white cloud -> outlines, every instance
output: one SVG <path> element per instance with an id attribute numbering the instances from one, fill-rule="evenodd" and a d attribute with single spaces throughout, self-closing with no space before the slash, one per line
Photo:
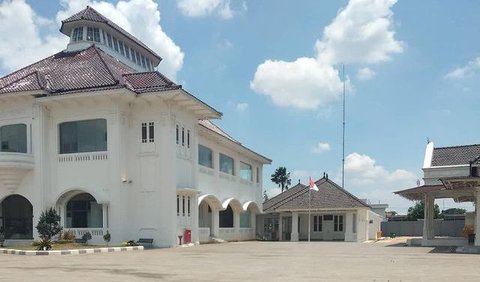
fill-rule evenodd
<path id="1" fill-rule="evenodd" d="M 227 50 L 233 48 L 234 46 L 232 42 L 227 39 L 225 39 L 223 40 L 217 44 L 218 48 L 223 50 Z"/>
<path id="2" fill-rule="evenodd" d="M 329 65 L 323 65 L 313 58 L 299 58 L 293 62 L 277 61 L 268 60 L 258 66 L 253 80 L 250 84 L 251 88 L 258 93 L 266 95 L 270 97 L 274 104 L 281 106 L 291 106 L 304 109 L 315 109 L 336 99 L 340 96 L 343 86 L 336 69 Z"/>
<path id="3" fill-rule="evenodd" d="M 245 112 L 248 108 L 249 104 L 248 106 L 248 103 L 238 103 L 236 106 L 237 111 L 241 112 Z"/>
<path id="4" fill-rule="evenodd" d="M 357 79 L 362 80 L 369 80 L 373 78 L 376 74 L 376 73 L 369 68 L 367 67 L 363 67 L 365 68 L 360 68 L 357 73 Z"/>
<path id="5" fill-rule="evenodd" d="M 394 194 L 392 192 L 416 186 L 416 182 L 419 177 L 413 172 L 403 169 L 397 169 L 390 171 L 384 167 L 376 163 L 376 160 L 365 154 L 351 153 L 345 158 L 345 165 L 346 189 L 358 197 L 367 199 L 374 203 L 380 202 L 389 204 L 391 209 L 403 212 L 413 203 Z M 340 172 L 335 179 L 341 181 Z"/>
<path id="6" fill-rule="evenodd" d="M 319 142 L 318 144 L 311 149 L 312 153 L 320 154 L 326 151 L 329 151 L 331 148 L 330 144 L 328 143 Z"/>
<path id="7" fill-rule="evenodd" d="M 209 15 L 215 14 L 219 16 L 224 19 L 230 19 L 234 16 L 234 12 L 230 6 L 230 0 L 177 0 L 177 5 L 180 10 L 185 16 L 194 17 L 203 17 Z"/>
<path id="8" fill-rule="evenodd" d="M 393 13 L 390 8 L 395 4 L 396 0 L 350 0 L 348 4 L 324 30 L 322 40 L 317 40 L 315 45 L 316 57 L 303 57 L 290 62 L 275 60 L 267 60 L 258 66 L 253 79 L 250 83 L 251 89 L 258 93 L 269 96 L 277 106 L 291 106 L 303 109 L 315 109 L 333 101 L 340 96 L 342 87 L 339 73 L 335 66 L 340 63 L 355 63 L 372 64 L 389 60 L 391 54 L 403 52 L 402 43 L 394 39 L 393 22 Z M 370 75 L 374 74 L 371 70 Z"/>
<path id="9" fill-rule="evenodd" d="M 60 0 L 61 9 L 56 16 L 56 20 L 43 18 L 37 15 L 29 5 L 23 0 L 0 2 L 0 40 L 9 44 L 0 44 L 0 63 L 2 68 L 7 70 L 12 71 L 46 57 L 64 49 L 68 42 L 68 37 L 62 34 L 58 30 L 61 20 L 65 19 L 89 5 L 141 40 L 149 47 L 160 55 L 163 59 L 158 69 L 175 81 L 176 73 L 182 68 L 184 55 L 182 51 L 162 29 L 160 25 L 160 14 L 157 4 L 151 0 L 140 0 L 120 1 L 115 5 L 102 1 L 76 0 Z"/>
<path id="10" fill-rule="evenodd" d="M 402 43 L 394 39 L 393 22 L 393 13 L 390 8 L 396 3 L 396 0 L 350 0 L 347 6 L 339 12 L 335 19 L 324 30 L 323 36 L 321 40 L 317 40 L 316 44 L 317 58 L 321 61 L 329 64 L 346 63 L 376 63 L 389 60 L 392 53 L 398 53 L 403 52 Z"/>
<path id="11" fill-rule="evenodd" d="M 60 51 L 67 46 L 68 38 L 60 34 L 57 27 L 53 30 L 54 23 L 52 20 L 44 18 L 36 14 L 34 10 L 23 0 L 17 0 L 15 1 L 4 1 L 0 3 L 0 43 L 0 68 L 9 71 L 13 71 Z M 44 28 L 56 33 L 41 36 L 39 28 Z"/>
<path id="12" fill-rule="evenodd" d="M 454 69 L 447 74 L 446 74 L 445 78 L 456 79 L 460 79 L 472 77 L 478 73 L 480 73 L 480 57 L 478 57 L 470 61 L 463 67 L 461 67 Z"/>

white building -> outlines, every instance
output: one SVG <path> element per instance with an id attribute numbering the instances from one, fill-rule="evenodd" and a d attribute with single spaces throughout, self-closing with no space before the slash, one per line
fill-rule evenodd
<path id="1" fill-rule="evenodd" d="M 377 239 L 377 232 L 380 231 L 381 216 L 372 211 L 372 209 L 365 201 L 361 200 L 329 179 L 327 175 L 315 182 L 319 191 L 310 191 L 310 187 L 299 183 L 282 193 L 264 202 L 263 207 L 264 214 L 258 216 L 257 230 L 266 240 L 297 241 L 314 240 L 360 242 Z"/>
<path id="2" fill-rule="evenodd" d="M 87 231 L 93 235 L 92 243 L 103 242 L 102 235 L 108 230 L 112 236 L 112 243 L 151 237 L 155 246 L 169 247 L 179 244 L 179 235 L 184 236 L 182 242 L 189 242 L 187 230 L 191 230 L 191 241 L 195 243 L 209 241 L 213 237 L 229 240 L 245 240 L 255 238 L 255 214 L 261 212 L 262 190 L 262 165 L 272 163 L 269 159 L 247 148 L 209 121 L 220 118 L 222 114 L 154 70 L 162 58 L 144 44 L 91 8 L 87 8 L 63 21 L 60 31 L 71 38 L 65 50 L 10 74 L 0 79 L 0 223 L 5 232 L 6 244 L 19 244 L 15 240 L 29 241 L 38 237 L 35 227 L 42 211 L 49 207 L 55 207 L 61 216 L 62 225 L 80 237 Z"/>

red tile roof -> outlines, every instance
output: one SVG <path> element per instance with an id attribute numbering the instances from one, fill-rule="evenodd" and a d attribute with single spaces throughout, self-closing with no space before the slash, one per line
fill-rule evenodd
<path id="1" fill-rule="evenodd" d="M 64 25 L 71 22 L 83 20 L 104 23 L 119 32 L 139 45 L 161 61 L 162 59 L 156 52 L 152 50 L 146 45 L 134 36 L 129 33 L 119 26 L 89 6 L 88 6 L 83 10 L 62 21 L 62 25 L 60 31 L 64 33 Z M 70 34 L 65 34 L 68 35 Z"/>
<path id="2" fill-rule="evenodd" d="M 140 73 L 107 54 L 99 48 L 94 45 L 82 51 L 69 52 L 63 51 L 26 67 L 10 74 L 4 77 L 0 78 L 0 94 L 20 92 L 21 91 L 42 90 L 52 95 L 59 95 L 74 91 L 90 90 L 98 90 L 108 88 L 127 88 L 138 93 L 175 89 L 181 88 L 180 87 L 158 72 L 150 72 Z"/>
<path id="3" fill-rule="evenodd" d="M 278 210 L 284 211 L 293 210 L 308 210 L 309 208 L 314 209 L 345 209 L 370 207 L 370 206 L 329 179 L 324 177 L 315 182 L 319 190 L 310 192 L 309 186 L 298 184 L 290 189 L 266 201 L 263 205 L 263 212 L 274 212 Z"/>

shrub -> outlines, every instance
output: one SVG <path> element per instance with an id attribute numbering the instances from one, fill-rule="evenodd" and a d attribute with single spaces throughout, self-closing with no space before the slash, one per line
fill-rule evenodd
<path id="1" fill-rule="evenodd" d="M 43 211 L 39 219 L 39 221 L 36 227 L 37 230 L 40 235 L 41 243 L 38 250 L 47 250 L 51 249 L 51 242 L 52 238 L 62 231 L 63 228 L 60 225 L 60 217 L 54 208 L 50 208 L 45 211 Z"/>
<path id="2" fill-rule="evenodd" d="M 88 241 L 92 239 L 92 237 L 91 233 L 87 231 L 87 232 L 83 234 L 82 239 L 83 240 L 84 240 L 87 245 Z"/>
<path id="3" fill-rule="evenodd" d="M 121 245 L 126 246 L 138 246 L 138 244 L 136 244 L 134 240 L 129 240 L 121 243 L 123 244 Z"/>
<path id="4" fill-rule="evenodd" d="M 106 233 L 103 237 L 103 238 L 107 245 L 107 247 L 111 239 L 111 235 L 107 229 L 107 231 Z"/>
<path id="5" fill-rule="evenodd" d="M 71 230 L 66 230 L 62 232 L 60 237 L 59 240 L 61 240 L 73 242 L 75 239 L 75 235 L 73 231 Z"/>

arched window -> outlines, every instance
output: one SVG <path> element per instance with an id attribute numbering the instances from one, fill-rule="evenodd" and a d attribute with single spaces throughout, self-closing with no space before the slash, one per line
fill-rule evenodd
<path id="1" fill-rule="evenodd" d="M 66 211 L 66 217 L 65 228 L 99 228 L 103 227 L 103 212 L 102 205 L 97 203 L 97 202 L 93 196 L 87 193 L 83 193 L 75 196 L 70 199 L 67 204 Z"/>
<path id="2" fill-rule="evenodd" d="M 230 228 L 234 227 L 233 212 L 233 211 L 230 205 L 228 205 L 228 207 L 224 210 L 219 212 L 219 227 L 222 228 Z"/>
<path id="3" fill-rule="evenodd" d="M 24 124 L 14 124 L 12 125 L 5 125 L 0 128 L 0 146 L 1 144 L 0 150 L 3 152 L 8 152 L 27 153 L 27 126 Z"/>

